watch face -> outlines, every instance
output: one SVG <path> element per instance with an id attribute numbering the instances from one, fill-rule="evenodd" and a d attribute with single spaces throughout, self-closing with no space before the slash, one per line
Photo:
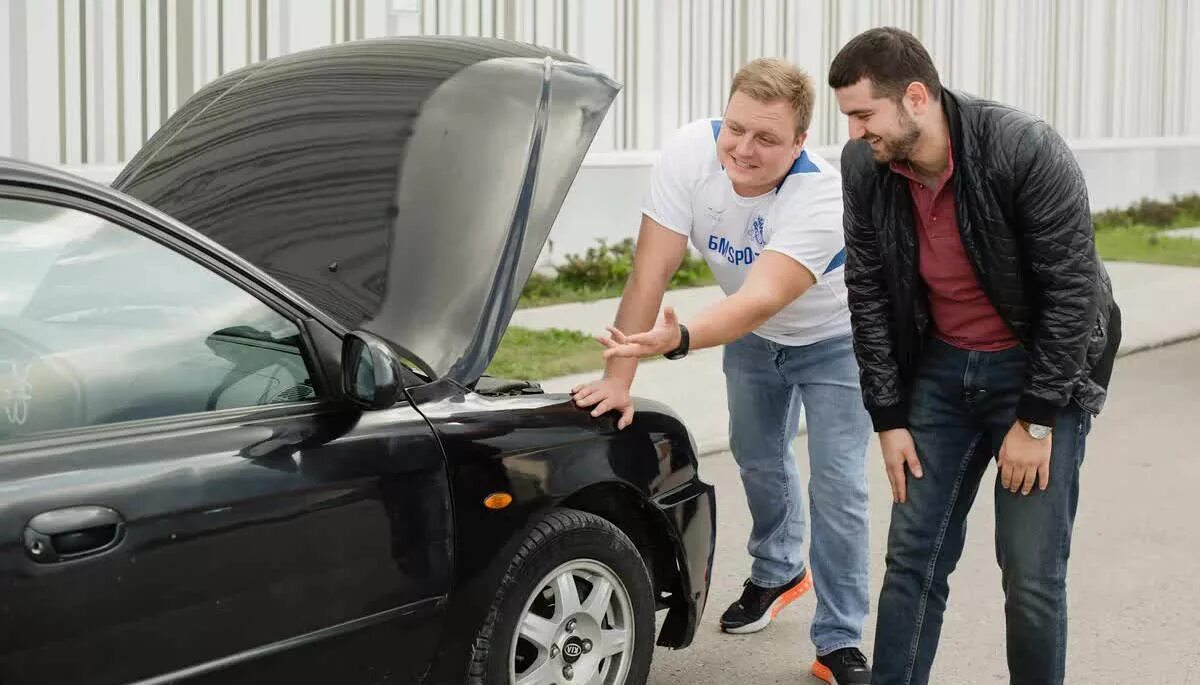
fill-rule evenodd
<path id="1" fill-rule="evenodd" d="M 1036 439 L 1043 439 L 1047 437 L 1051 434 L 1052 430 L 1050 427 L 1036 424 L 1029 424 L 1028 431 L 1031 436 Z"/>

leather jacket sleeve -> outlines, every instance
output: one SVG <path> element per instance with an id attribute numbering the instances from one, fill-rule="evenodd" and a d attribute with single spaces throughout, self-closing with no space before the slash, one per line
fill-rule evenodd
<path id="1" fill-rule="evenodd" d="M 1038 294 L 1039 319 L 1035 322 L 1025 389 L 1016 409 L 1018 418 L 1044 425 L 1053 425 L 1056 412 L 1067 404 L 1081 376 L 1093 327 L 1097 325 L 1100 286 L 1096 266 L 1094 235 L 1085 181 L 1072 152 L 1058 134 L 1042 121 L 1026 126 L 1017 145 L 1014 160 L 1015 204 L 1022 252 Z"/>
<path id="2" fill-rule="evenodd" d="M 844 152 L 843 189 L 844 214 L 843 218 L 846 252 L 845 277 L 853 331 L 854 348 L 860 371 L 860 381 L 865 406 L 870 414 L 876 431 L 906 427 L 908 415 L 908 400 L 903 391 L 890 323 L 891 303 L 883 270 L 881 250 L 869 208 L 870 183 L 863 173 L 871 164 L 863 159 L 863 150 L 854 150 L 855 143 L 848 143 Z"/>

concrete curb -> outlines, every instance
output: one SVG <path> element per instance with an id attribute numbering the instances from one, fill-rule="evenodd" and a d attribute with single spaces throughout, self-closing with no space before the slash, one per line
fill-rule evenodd
<path id="1" fill-rule="evenodd" d="M 1131 355 L 1159 349 L 1165 347 L 1200 339 L 1200 327 L 1190 332 L 1174 336 L 1162 340 L 1142 344 L 1118 351 L 1117 357 L 1120 358 Z"/>
<path id="2" fill-rule="evenodd" d="M 698 458 L 703 458 L 729 451 L 728 440 L 722 442 L 713 440 L 705 443 L 698 444 L 697 449 L 697 454 Z"/>

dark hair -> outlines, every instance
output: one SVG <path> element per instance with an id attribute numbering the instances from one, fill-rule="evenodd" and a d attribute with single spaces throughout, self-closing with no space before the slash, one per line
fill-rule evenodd
<path id="1" fill-rule="evenodd" d="M 940 100 L 941 85 L 938 73 L 929 54 L 919 40 L 909 32 L 893 27 L 881 27 L 868 30 L 851 39 L 839 52 L 831 64 L 829 72 L 829 87 L 836 89 L 851 86 L 866 77 L 871 81 L 874 95 L 899 101 L 912 81 L 923 83 L 934 100 Z"/>

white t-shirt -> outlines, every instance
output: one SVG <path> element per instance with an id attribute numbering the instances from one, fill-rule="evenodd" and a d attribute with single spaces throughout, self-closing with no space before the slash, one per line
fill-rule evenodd
<path id="1" fill-rule="evenodd" d="M 665 144 L 654 170 L 642 213 L 668 229 L 690 237 L 693 244 L 705 258 L 726 295 L 739 290 L 750 269 L 763 250 L 777 251 L 798 261 L 815 275 L 817 283 L 754 331 L 759 336 L 787 346 L 807 345 L 851 333 L 844 273 L 845 254 L 842 221 L 841 179 L 836 169 L 815 153 L 804 149 L 777 190 L 755 198 L 739 197 L 717 158 L 716 139 L 722 120 L 705 118 L 683 126 Z"/>

